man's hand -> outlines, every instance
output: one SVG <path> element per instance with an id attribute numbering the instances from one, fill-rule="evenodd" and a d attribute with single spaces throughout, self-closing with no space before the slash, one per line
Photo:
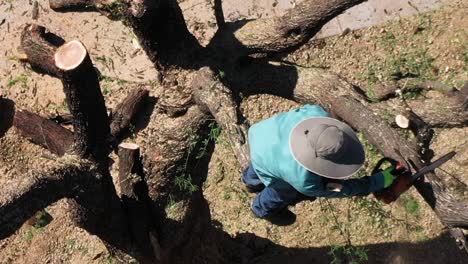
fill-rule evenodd
<path id="1" fill-rule="evenodd" d="M 379 192 L 373 194 L 377 199 L 382 201 L 388 204 L 398 199 L 400 195 L 411 187 L 410 179 L 411 181 L 411 176 L 407 174 L 405 170 L 401 168 L 396 168 L 392 166 L 382 171 L 384 178 L 384 189 Z"/>
<path id="2" fill-rule="evenodd" d="M 390 186 L 394 181 L 397 177 L 397 175 L 393 175 L 395 174 L 391 173 L 395 171 L 395 167 L 393 166 L 388 167 L 390 168 L 385 169 L 382 173 L 384 177 L 384 188 L 386 188 Z"/>

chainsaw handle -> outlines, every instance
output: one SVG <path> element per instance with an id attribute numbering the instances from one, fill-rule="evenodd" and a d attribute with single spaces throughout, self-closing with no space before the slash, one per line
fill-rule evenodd
<path id="1" fill-rule="evenodd" d="M 384 162 L 389 162 L 395 169 L 399 170 L 403 168 L 403 166 L 401 166 L 401 164 L 393 159 L 387 157 L 383 157 L 377 162 L 371 174 L 373 175 L 384 170 L 380 167 L 382 166 Z"/>

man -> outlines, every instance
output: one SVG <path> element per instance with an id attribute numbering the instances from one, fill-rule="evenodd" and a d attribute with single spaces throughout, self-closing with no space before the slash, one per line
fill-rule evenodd
<path id="1" fill-rule="evenodd" d="M 251 209 L 256 216 L 267 220 L 278 225 L 287 225 L 295 222 L 295 215 L 287 209 L 287 205 L 293 205 L 303 200 L 313 200 L 317 197 L 341 197 L 364 196 L 390 186 L 396 176 L 391 174 L 391 168 L 369 177 L 364 177 L 357 179 L 347 179 L 362 167 L 365 159 L 364 149 L 353 130 L 344 123 L 329 117 L 327 112 L 319 106 L 313 105 L 306 105 L 301 108 L 279 114 L 255 124 L 249 130 L 249 139 L 251 162 L 241 178 L 249 191 L 259 193 L 253 201 Z"/>

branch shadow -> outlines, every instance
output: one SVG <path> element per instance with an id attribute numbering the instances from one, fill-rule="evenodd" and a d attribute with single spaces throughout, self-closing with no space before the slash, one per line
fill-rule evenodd
<path id="1" fill-rule="evenodd" d="M 0 96 L 0 138 L 2 138 L 8 131 L 12 126 L 15 113 L 15 105 L 14 101 L 11 100 L 6 98 L 1 98 Z"/>
<path id="2" fill-rule="evenodd" d="M 345 254 L 343 252 L 335 251 L 335 255 L 331 254 L 332 246 L 313 247 L 305 248 L 284 247 L 269 240 L 251 233 L 241 233 L 236 235 L 233 239 L 218 227 L 220 226 L 215 224 L 217 236 L 221 238 L 223 249 L 229 258 L 225 263 L 260 264 L 281 264 L 285 263 L 292 264 L 319 263 L 362 263 L 356 262 L 356 256 Z M 444 232 L 438 236 L 427 240 L 413 243 L 411 242 L 393 242 L 363 245 L 355 247 L 361 251 L 365 251 L 368 259 L 363 262 L 368 263 L 382 264 L 387 263 L 404 263 L 408 264 L 431 263 L 447 263 L 460 264 L 465 263 L 468 254 L 464 251 L 459 250 L 448 233 Z"/>

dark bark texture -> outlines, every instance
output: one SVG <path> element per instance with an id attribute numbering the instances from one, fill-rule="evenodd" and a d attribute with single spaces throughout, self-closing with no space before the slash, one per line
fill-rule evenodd
<path id="1" fill-rule="evenodd" d="M 118 137 L 128 129 L 133 119 L 138 112 L 147 101 L 149 93 L 149 91 L 145 89 L 133 89 L 127 96 L 123 101 L 119 103 L 111 113 L 110 134 L 114 137 Z"/>
<path id="2" fill-rule="evenodd" d="M 79 194 L 83 189 L 92 186 L 97 180 L 95 172 L 90 163 L 71 156 L 58 160 L 54 166 L 39 172 L 33 172 L 12 184 L 7 185 L 2 187 L 2 194 L 0 197 L 0 240 L 6 238 L 18 229 L 23 223 L 34 215 L 38 211 L 58 200 L 65 197 L 72 197 Z"/>
<path id="3" fill-rule="evenodd" d="M 21 135 L 27 138 L 33 142 L 47 149 L 51 152 L 59 156 L 63 156 L 73 143 L 73 133 L 67 129 L 50 120 L 28 111 L 16 111 L 14 118 L 14 125 Z"/>

